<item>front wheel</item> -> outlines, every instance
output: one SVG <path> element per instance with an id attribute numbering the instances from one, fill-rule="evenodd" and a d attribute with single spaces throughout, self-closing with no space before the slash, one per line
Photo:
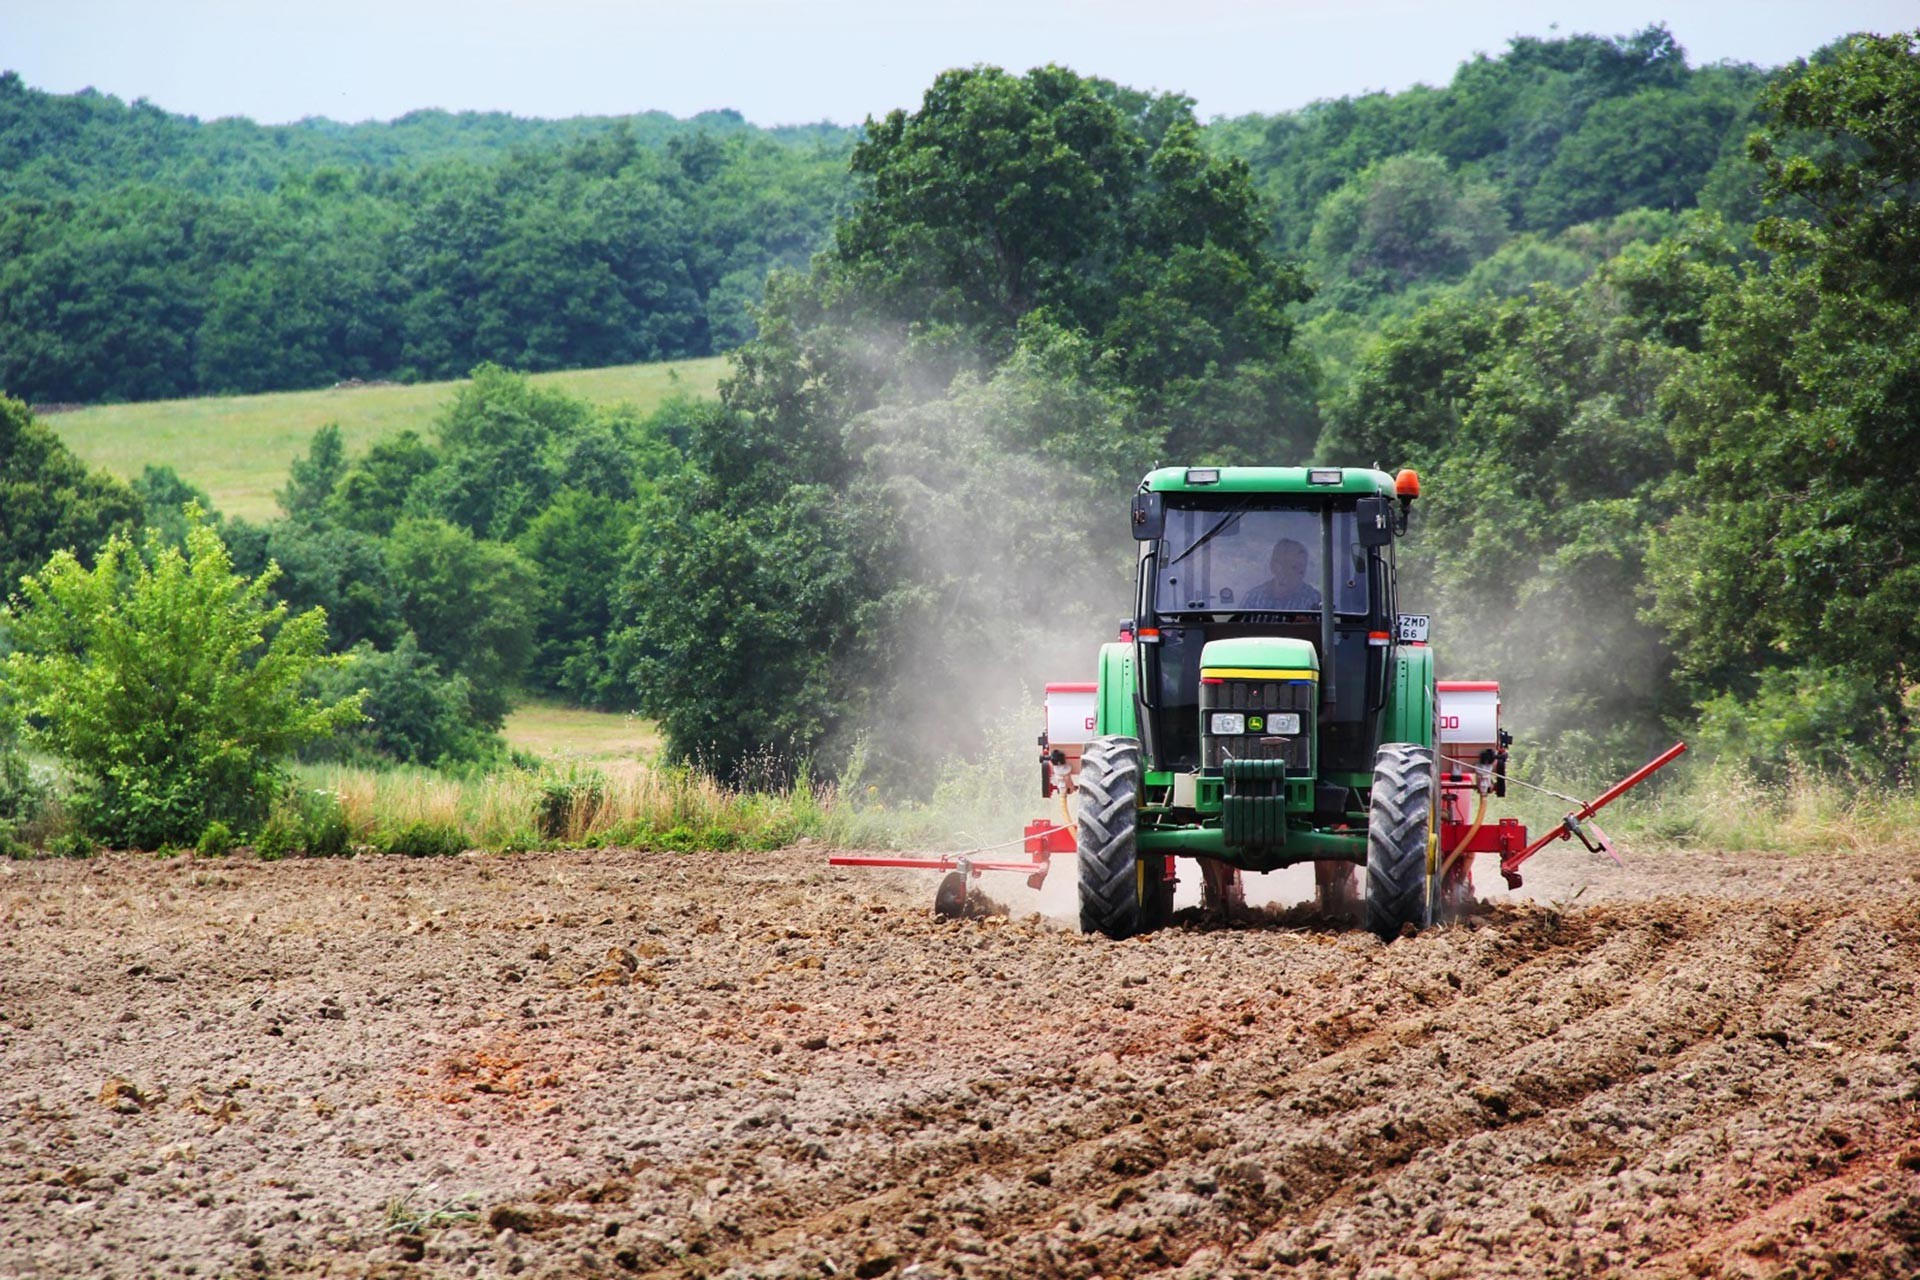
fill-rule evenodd
<path id="1" fill-rule="evenodd" d="M 1383 743 L 1376 756 L 1368 828 L 1366 919 L 1368 929 L 1387 941 L 1397 937 L 1407 925 L 1418 927 L 1427 923 L 1431 848 L 1437 790 L 1436 762 L 1432 748 L 1408 743 Z"/>
<path id="2" fill-rule="evenodd" d="M 1139 742 L 1131 737 L 1103 736 L 1094 738 L 1083 751 L 1078 782 L 1077 856 L 1081 931 L 1122 939 L 1163 925 L 1170 887 L 1139 857 L 1136 840 L 1141 766 Z"/>

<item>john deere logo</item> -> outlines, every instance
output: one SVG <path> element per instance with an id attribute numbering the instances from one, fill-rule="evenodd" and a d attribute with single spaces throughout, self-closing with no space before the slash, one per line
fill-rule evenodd
<path id="1" fill-rule="evenodd" d="M 1263 717 L 1253 716 L 1247 722 L 1249 731 L 1257 733 L 1264 731 L 1265 723 Z"/>

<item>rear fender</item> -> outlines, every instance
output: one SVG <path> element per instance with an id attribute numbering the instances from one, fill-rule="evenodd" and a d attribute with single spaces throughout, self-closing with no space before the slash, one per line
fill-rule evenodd
<path id="1" fill-rule="evenodd" d="M 1095 715 L 1095 734 L 1139 739 L 1135 667 L 1133 647 L 1127 643 L 1113 642 L 1103 645 L 1100 652 Z"/>
<path id="2" fill-rule="evenodd" d="M 1392 678 L 1381 720 L 1381 742 L 1404 742 L 1432 748 L 1435 742 L 1437 699 L 1434 666 L 1434 651 L 1431 647 L 1403 645 L 1394 650 Z"/>

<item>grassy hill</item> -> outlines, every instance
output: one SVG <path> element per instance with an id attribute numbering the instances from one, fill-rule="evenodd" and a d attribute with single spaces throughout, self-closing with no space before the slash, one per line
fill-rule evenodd
<path id="1" fill-rule="evenodd" d="M 206 490 L 221 513 L 260 521 L 278 514 L 273 492 L 285 484 L 290 462 L 304 453 L 315 430 L 330 421 L 338 424 L 350 453 L 360 452 L 376 439 L 410 427 L 426 433 L 459 381 L 404 385 L 372 385 L 327 390 L 161 401 L 95 407 L 56 414 L 45 419 L 75 453 L 88 463 L 130 480 L 148 465 L 171 465 L 186 480 Z M 531 381 L 600 403 L 629 403 L 645 412 L 674 394 L 712 396 L 725 367 L 724 356 L 701 359 L 538 374 Z"/>

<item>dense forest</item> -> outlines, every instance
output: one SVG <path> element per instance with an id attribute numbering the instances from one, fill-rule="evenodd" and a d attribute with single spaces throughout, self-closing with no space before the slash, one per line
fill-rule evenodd
<path id="1" fill-rule="evenodd" d="M 1060 68 L 947 71 L 918 105 L 850 131 L 758 131 L 729 118 L 543 123 L 427 114 L 384 126 L 198 124 L 94 96 L 58 99 L 0 80 L 1 384 L 19 400 L 75 400 L 478 372 L 433 425 L 350 457 L 323 431 L 280 495 L 284 517 L 260 526 L 208 516 L 241 573 L 279 566 L 273 591 L 295 611 L 325 609 L 327 650 L 355 658 L 317 671 L 311 687 L 338 701 L 359 690 L 367 719 L 308 750 L 427 762 L 488 758 L 507 702 L 522 688 L 656 717 L 674 753 L 729 777 L 785 778 L 803 762 L 925 789 L 941 756 L 977 750 L 1039 681 L 1080 673 L 1129 600 L 1123 496 L 1154 461 L 1413 464 L 1428 480 L 1400 566 L 1403 595 L 1436 615 L 1445 675 L 1497 675 L 1532 742 L 1607 768 L 1682 722 L 1699 744 L 1766 777 L 1804 766 L 1881 779 L 1905 776 L 1914 674 L 1904 637 L 1920 600 L 1904 468 L 1920 413 L 1920 212 L 1920 55 L 1912 36 L 1850 37 L 1787 68 L 1695 67 L 1658 27 L 1627 36 L 1526 39 L 1462 65 L 1450 84 L 1203 124 L 1184 97 L 1147 94 Z M 158 547 L 204 545 L 179 476 L 153 470 L 130 489 L 79 469 L 17 400 L 6 405 L 0 485 L 64 495 L 1 509 L 10 576 L 143 523 Z M 536 390 L 517 371 L 733 349 L 720 404 L 678 401 L 645 419 Z"/>
<path id="2" fill-rule="evenodd" d="M 322 386 L 347 378 L 435 379 L 459 376 L 486 360 L 534 371 L 703 355 L 734 346 L 752 332 L 751 310 L 770 267 L 806 263 L 847 194 L 846 161 L 853 131 L 827 126 L 763 131 L 726 112 L 678 122 L 662 115 L 540 123 L 496 115 L 419 113 L 385 125 L 338 126 L 324 120 L 269 128 L 229 119 L 206 124 L 96 94 L 57 96 L 33 91 L 11 73 L 0 76 L 0 386 L 32 402 L 128 400 Z"/>

